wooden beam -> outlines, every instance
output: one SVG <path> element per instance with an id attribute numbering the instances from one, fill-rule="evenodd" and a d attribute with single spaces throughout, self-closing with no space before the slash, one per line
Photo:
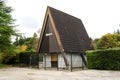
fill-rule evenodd
<path id="1" fill-rule="evenodd" d="M 69 68 L 69 63 L 67 59 L 66 54 L 64 51 L 62 43 L 58 32 L 56 28 L 56 26 L 54 22 L 54 20 L 49 9 L 48 9 L 50 21 L 51 21 L 52 27 L 55 33 L 56 38 L 58 42 L 59 47 L 60 49 L 65 62 L 66 67 Z"/>
<path id="2" fill-rule="evenodd" d="M 40 35 L 37 48 L 36 52 L 39 53 L 39 51 L 41 44 L 44 32 L 45 32 L 45 27 L 47 26 L 45 26 L 47 21 L 49 10 L 48 11 L 49 6 L 46 11 L 45 17 L 43 23 Z"/>
<path id="3" fill-rule="evenodd" d="M 69 70 L 70 69 L 70 65 L 68 60 L 66 56 L 66 53 L 65 52 L 61 52 L 65 63 L 67 69 Z"/>

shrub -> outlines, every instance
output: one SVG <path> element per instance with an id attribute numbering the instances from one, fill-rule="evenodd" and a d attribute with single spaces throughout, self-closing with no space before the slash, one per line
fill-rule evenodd
<path id="1" fill-rule="evenodd" d="M 19 63 L 21 64 L 25 64 L 23 65 L 29 66 L 30 62 L 30 56 L 31 54 L 35 54 L 35 52 L 26 51 L 24 52 L 20 52 L 19 57 Z"/>
<path id="2" fill-rule="evenodd" d="M 2 63 L 3 59 L 2 55 L 4 54 L 0 53 L 0 65 Z"/>
<path id="3" fill-rule="evenodd" d="M 19 62 L 20 64 L 24 64 L 24 66 L 34 66 L 38 65 L 38 62 L 43 60 L 43 57 L 42 56 L 38 56 L 40 55 L 35 53 L 37 52 L 31 51 L 27 51 L 25 52 L 21 52 L 19 55 Z"/>
<path id="4" fill-rule="evenodd" d="M 87 65 L 89 69 L 94 69 L 109 70 L 120 70 L 120 49 L 107 49 L 105 50 L 97 50 L 89 51 L 85 52 L 87 53 Z"/>
<path id="5" fill-rule="evenodd" d="M 0 63 L 5 64 L 13 64 L 17 62 L 15 61 L 16 59 L 15 60 L 16 56 L 17 55 L 9 55 L 4 53 L 0 53 Z"/>
<path id="6" fill-rule="evenodd" d="M 2 64 L 0 62 L 0 69 L 2 68 L 6 68 L 11 66 L 10 65 Z"/>

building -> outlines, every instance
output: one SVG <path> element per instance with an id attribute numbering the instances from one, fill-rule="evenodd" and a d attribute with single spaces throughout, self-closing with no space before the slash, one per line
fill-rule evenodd
<path id="1" fill-rule="evenodd" d="M 44 20 L 43 25 L 40 36 L 37 51 L 37 53 L 42 54 L 44 56 L 43 59 L 43 65 L 45 69 L 48 68 L 55 67 L 59 69 L 60 68 L 69 68 L 73 69 L 75 67 L 84 67 L 86 65 L 85 52 L 87 50 L 88 50 L 92 49 L 91 42 L 89 37 L 87 33 L 81 20 L 77 18 L 63 12 L 50 7 L 47 7 L 47 8 Z"/>

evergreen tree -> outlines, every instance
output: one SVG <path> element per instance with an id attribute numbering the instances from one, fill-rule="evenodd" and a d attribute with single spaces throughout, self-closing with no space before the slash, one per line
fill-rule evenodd
<path id="1" fill-rule="evenodd" d="M 37 34 L 35 33 L 34 32 L 33 37 L 29 38 L 29 41 L 26 41 L 26 44 L 28 48 L 27 50 L 36 50 L 37 49 L 37 45 L 38 41 Z"/>
<path id="2" fill-rule="evenodd" d="M 12 40 L 11 42 L 11 37 L 12 35 L 16 35 L 13 24 L 14 20 L 11 15 L 10 12 L 11 14 L 12 8 L 7 6 L 6 7 L 5 1 L 1 0 L 0 1 L 0 52 L 6 52 L 6 54 L 8 50 L 9 52 L 9 48 L 10 49 L 12 45 L 11 44 Z"/>
<path id="3" fill-rule="evenodd" d="M 120 34 L 120 30 L 118 28 L 117 31 L 114 31 L 114 34 Z"/>

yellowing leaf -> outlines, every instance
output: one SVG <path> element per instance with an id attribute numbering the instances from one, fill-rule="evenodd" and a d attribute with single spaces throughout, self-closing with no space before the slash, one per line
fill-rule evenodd
<path id="1" fill-rule="evenodd" d="M 21 48 L 22 51 L 26 51 L 27 47 L 26 45 L 22 45 Z"/>

